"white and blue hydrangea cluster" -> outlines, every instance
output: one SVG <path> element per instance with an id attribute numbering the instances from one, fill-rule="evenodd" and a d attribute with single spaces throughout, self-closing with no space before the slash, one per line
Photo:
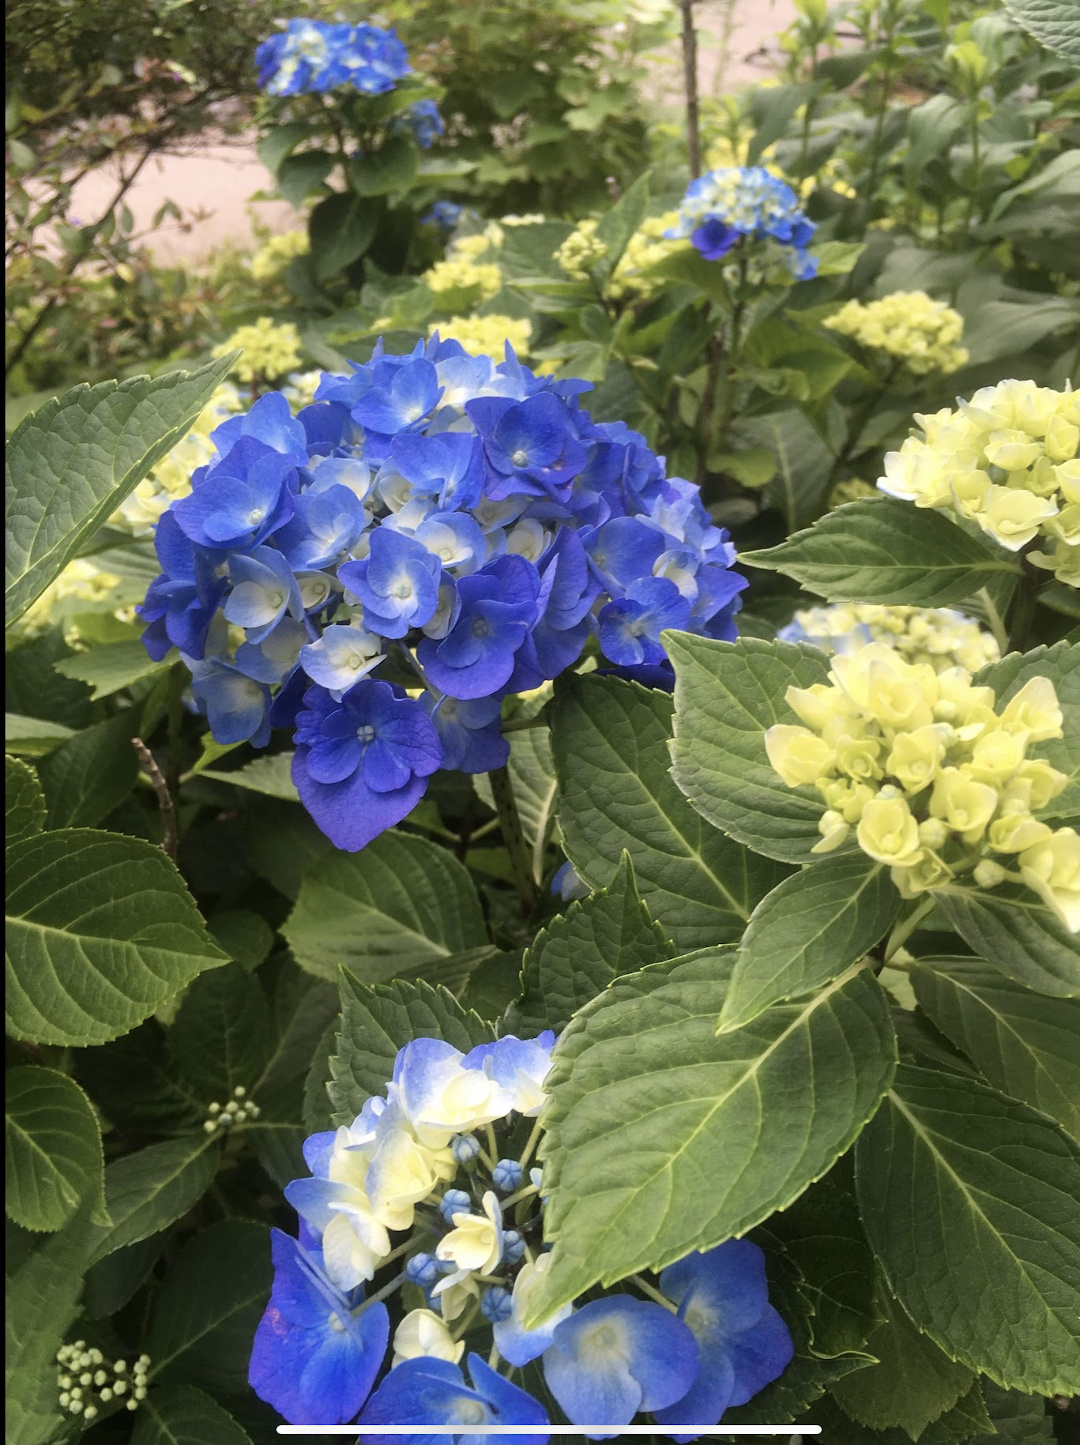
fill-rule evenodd
<path id="1" fill-rule="evenodd" d="M 314 92 L 322 94 L 341 87 L 350 87 L 365 95 L 380 95 L 389 91 L 410 72 L 407 51 L 394 32 L 367 23 L 353 25 L 294 18 L 289 20 L 282 31 L 262 42 L 255 51 L 259 86 L 273 96 L 288 96 Z"/>
<path id="2" fill-rule="evenodd" d="M 745 578 L 732 569 L 735 552 L 726 532 L 712 524 L 694 483 L 671 477 L 641 436 L 620 423 L 596 423 L 578 401 L 590 383 L 534 375 L 508 350 L 501 364 L 437 336 L 405 355 L 387 355 L 378 343 L 370 361 L 344 375 L 322 374 L 314 400 L 294 417 L 283 394 L 271 392 L 212 432 L 216 455 L 192 476 L 192 491 L 162 514 L 154 537 L 161 570 L 140 609 L 146 646 L 155 659 L 176 647 L 193 675 L 192 692 L 219 743 L 266 745 L 273 727 L 294 727 L 293 780 L 308 811 L 337 846 L 355 852 L 411 812 L 439 767 L 480 773 L 504 765 L 509 751 L 500 722 L 503 698 L 539 687 L 576 663 L 593 638 L 607 663 L 647 684 L 671 688 L 672 674 L 659 637 L 666 627 L 731 640 Z"/>
<path id="3" fill-rule="evenodd" d="M 775 241 L 785 264 L 797 280 L 810 279 L 817 274 L 818 260 L 806 251 L 817 227 L 805 217 L 793 188 L 760 166 L 736 166 L 712 170 L 691 182 L 679 206 L 677 223 L 664 233 L 667 238 L 689 239 L 706 260 L 721 260 L 743 237 Z"/>
<path id="4" fill-rule="evenodd" d="M 470 1426 L 533 1426 L 521 1439 L 545 1445 L 548 1410 L 521 1384 L 521 1371 L 539 1359 L 547 1391 L 569 1424 L 600 1429 L 628 1424 L 640 1413 L 661 1424 L 711 1426 L 780 1375 L 794 1354 L 790 1332 L 768 1299 L 764 1255 L 753 1242 L 738 1239 L 672 1264 L 639 1290 L 593 1291 L 532 1328 L 525 1323 L 551 1259 L 542 1242 L 542 1172 L 532 1167 L 554 1035 L 523 1040 L 508 1035 L 463 1053 L 437 1038 L 417 1038 L 399 1051 L 385 1095 L 371 1096 L 352 1124 L 309 1137 L 303 1151 L 312 1175 L 288 1184 L 284 1193 L 300 1217 L 299 1238 L 272 1230 L 274 1284 L 249 1360 L 249 1383 L 289 1424 L 359 1424 L 369 1445 L 402 1437 L 379 1433 L 379 1425 L 458 1426 L 465 1441 Z"/>

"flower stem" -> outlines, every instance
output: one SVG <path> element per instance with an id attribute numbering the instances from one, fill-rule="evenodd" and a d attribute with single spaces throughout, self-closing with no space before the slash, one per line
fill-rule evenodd
<path id="1" fill-rule="evenodd" d="M 632 1274 L 627 1278 L 650 1298 L 672 1313 L 677 1313 L 677 1306 L 654 1287 L 646 1282 L 640 1275 Z"/>
<path id="2" fill-rule="evenodd" d="M 532 874 L 530 854 L 523 832 L 513 793 L 513 789 L 508 767 L 504 765 L 488 773 L 494 801 L 509 859 L 512 877 L 519 897 L 523 918 L 528 918 L 536 902 L 536 889 Z"/>
<path id="3" fill-rule="evenodd" d="M 888 965 L 894 956 L 923 920 L 932 910 L 935 905 L 935 901 L 932 896 L 928 896 L 902 921 L 894 928 L 888 939 L 884 953 L 884 962 Z"/>

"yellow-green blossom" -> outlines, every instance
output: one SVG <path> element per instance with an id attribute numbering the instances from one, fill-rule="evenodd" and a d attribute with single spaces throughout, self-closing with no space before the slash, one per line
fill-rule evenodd
<path id="1" fill-rule="evenodd" d="M 920 291 L 894 293 L 868 303 L 851 300 L 824 323 L 826 327 L 850 337 L 864 347 L 881 351 L 901 362 L 914 374 L 950 373 L 967 363 L 969 353 L 959 344 L 963 331 L 963 318 L 952 308 Z"/>
<path id="2" fill-rule="evenodd" d="M 283 272 L 294 258 L 309 253 L 309 239 L 306 230 L 295 229 L 269 238 L 253 255 L 251 265 L 252 278 L 258 281 L 271 280 Z"/>
<path id="3" fill-rule="evenodd" d="M 959 665 L 972 673 L 1000 658 L 1000 650 L 994 638 L 961 613 L 951 609 L 927 609 L 898 605 L 842 603 L 796 611 L 792 623 L 778 634 L 783 641 L 807 641 L 830 654 L 849 652 L 869 642 L 885 642 L 910 663 L 929 663 L 937 673 Z"/>
<path id="4" fill-rule="evenodd" d="M 211 460 L 216 451 L 209 435 L 230 416 L 240 410 L 243 404 L 236 388 L 230 382 L 217 386 L 211 399 L 187 433 L 136 487 L 110 520 L 111 525 L 123 527 L 138 535 L 150 535 L 161 515 L 172 502 L 188 494 L 192 473 Z"/>
<path id="5" fill-rule="evenodd" d="M 692 249 L 688 240 L 665 239 L 664 232 L 674 226 L 678 218 L 678 211 L 669 211 L 660 216 L 647 218 L 631 236 L 605 291 L 611 298 L 616 299 L 632 296 L 646 301 L 666 284 L 664 278 L 649 274 L 652 268 L 671 255 Z"/>
<path id="6" fill-rule="evenodd" d="M 1046 543 L 1049 550 L 1029 552 L 1029 560 L 1069 585 L 1080 586 L 1080 459 L 1080 393 L 1039 387 L 1032 381 L 1009 380 L 977 391 L 969 401 L 959 400 L 959 409 L 914 416 L 923 434 L 908 437 L 898 451 L 886 453 L 879 489 L 924 508 L 948 508 L 973 521 L 1009 551 L 1019 551 L 1037 539 Z"/>
<path id="7" fill-rule="evenodd" d="M 239 327 L 228 339 L 213 349 L 212 356 L 219 357 L 236 348 L 243 348 L 243 354 L 233 366 L 232 373 L 242 382 L 249 383 L 256 380 L 275 380 L 298 368 L 302 358 L 299 332 L 293 323 L 275 323 L 270 317 L 260 317 L 255 323 Z"/>
<path id="8" fill-rule="evenodd" d="M 1029 885 L 1073 931 L 1080 931 L 1077 837 L 1070 829 L 1053 830 L 1032 815 L 1061 791 L 1068 779 L 1043 760 L 1025 757 L 1031 744 L 1062 736 L 1062 713 L 1053 683 L 1043 675 L 1029 679 L 1005 705 L 996 704 L 992 688 L 974 685 L 970 672 L 959 665 L 936 671 L 936 660 L 909 662 L 884 641 L 875 641 L 835 658 L 826 683 L 787 688 L 786 702 L 802 725 L 779 723 L 765 732 L 765 748 L 772 767 L 789 787 L 814 786 L 824 803 L 815 853 L 828 853 L 853 838 L 864 853 L 890 867 L 893 883 L 908 899 L 958 878 L 988 889 L 1006 880 Z"/>
<path id="9" fill-rule="evenodd" d="M 518 356 L 527 354 L 532 327 L 528 318 L 517 318 L 496 314 L 487 314 L 473 317 L 454 316 L 429 327 L 429 335 L 437 330 L 441 338 L 457 340 L 470 355 L 490 355 L 499 360 L 503 359 L 505 344 L 508 340 Z"/>
<path id="10" fill-rule="evenodd" d="M 495 295 L 502 286 L 501 268 L 491 263 L 480 263 L 463 256 L 439 261 L 422 276 L 436 303 L 443 310 L 457 311 L 479 303 Z"/>
<path id="11" fill-rule="evenodd" d="M 554 253 L 554 259 L 560 267 L 572 280 L 586 280 L 592 268 L 606 256 L 608 247 L 596 237 L 598 222 L 594 219 L 584 219 Z"/>
<path id="12" fill-rule="evenodd" d="M 100 568 L 92 559 L 78 558 L 71 561 L 15 624 L 19 633 L 33 635 L 47 628 L 53 620 L 53 614 L 57 604 L 70 599 L 92 603 L 100 603 L 119 585 L 120 577 Z"/>

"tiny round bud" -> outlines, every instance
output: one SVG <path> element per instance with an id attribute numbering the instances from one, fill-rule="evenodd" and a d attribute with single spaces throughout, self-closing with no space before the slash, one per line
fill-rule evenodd
<path id="1" fill-rule="evenodd" d="M 261 1112 L 260 1107 L 253 1103 L 248 1105 L 248 1115 L 252 1118 L 258 1118 Z"/>
<path id="2" fill-rule="evenodd" d="M 977 885 L 983 888 L 991 889 L 997 886 L 1005 879 L 1006 873 L 1004 868 L 993 860 L 984 859 L 974 869 L 973 876 Z"/>
<path id="3" fill-rule="evenodd" d="M 478 1157 L 481 1147 L 477 1138 L 471 1134 L 460 1134 L 453 1137 L 450 1142 L 450 1148 L 457 1163 L 461 1165 L 467 1165 Z"/>
<path id="4" fill-rule="evenodd" d="M 102 1364 L 104 1358 L 100 1349 L 94 1348 L 89 1351 L 91 1364 L 98 1365 Z"/>
<path id="5" fill-rule="evenodd" d="M 86 1346 L 86 1343 L 84 1339 L 76 1339 L 70 1348 L 74 1351 L 78 1352 L 84 1350 Z"/>
<path id="6" fill-rule="evenodd" d="M 514 1191 L 521 1183 L 523 1175 L 522 1167 L 518 1161 L 510 1159 L 500 1159 L 496 1164 L 492 1173 L 492 1180 L 497 1190 L 508 1194 Z"/>
<path id="7" fill-rule="evenodd" d="M 235 1116 L 240 1112 L 240 1105 L 235 1101 L 231 1101 L 225 1106 L 224 1114 Z"/>
<path id="8" fill-rule="evenodd" d="M 503 1236 L 503 1259 L 510 1264 L 516 1263 L 524 1256 L 525 1248 L 524 1240 L 519 1232 L 515 1230 L 506 1230 Z"/>
<path id="9" fill-rule="evenodd" d="M 136 1367 L 147 1368 L 151 1362 L 151 1357 L 147 1354 L 144 1353 L 139 1356 L 136 1362 Z"/>
<path id="10" fill-rule="evenodd" d="M 135 1411 L 138 1407 L 137 1399 L 131 1398 L 126 1401 L 126 1409 L 129 1411 Z"/>
<path id="11" fill-rule="evenodd" d="M 79 1376 L 79 1384 L 83 1386 L 88 1386 L 92 1384 L 93 1378 L 91 1372 L 86 1371 Z"/>
<path id="12" fill-rule="evenodd" d="M 469 1194 L 459 1189 L 448 1189 L 439 1204 L 439 1211 L 444 1220 L 448 1223 L 452 1222 L 453 1213 L 469 1212 L 472 1201 Z"/>
<path id="13" fill-rule="evenodd" d="M 71 1413 L 77 1415 L 82 1414 L 85 1408 L 83 1402 L 79 1399 L 72 1399 L 68 1407 Z"/>
<path id="14" fill-rule="evenodd" d="M 70 1392 L 70 1396 L 72 1400 L 82 1399 L 83 1391 L 80 1387 L 74 1387 Z"/>
<path id="15" fill-rule="evenodd" d="M 97 1407 L 92 1404 L 88 1404 L 85 1409 L 84 1414 L 84 1419 L 89 1420 L 95 1417 L 98 1413 Z"/>
<path id="16" fill-rule="evenodd" d="M 104 1370 L 99 1369 L 94 1373 L 93 1382 L 96 1386 L 100 1387 L 106 1383 L 108 1376 Z"/>
<path id="17" fill-rule="evenodd" d="M 145 1387 L 140 1386 L 135 1389 L 134 1396 L 136 1400 L 140 1401 L 146 1398 L 147 1392 Z"/>
<path id="18" fill-rule="evenodd" d="M 926 846 L 935 849 L 942 847 L 949 837 L 949 831 L 943 820 L 936 818 L 929 818 L 918 825 L 918 831 L 920 842 Z"/>
<path id="19" fill-rule="evenodd" d="M 481 1312 L 490 1322 L 495 1323 L 509 1319 L 512 1313 L 512 1305 L 510 1292 L 501 1286 L 495 1286 L 486 1290 L 481 1298 Z"/>
<path id="20" fill-rule="evenodd" d="M 239 1099 L 243 1099 L 246 1095 L 246 1089 L 241 1086 L 237 1086 L 233 1091 L 234 1098 Z"/>
<path id="21" fill-rule="evenodd" d="M 127 1369 L 127 1361 L 122 1359 L 116 1361 L 113 1366 L 114 1371 L 119 1374 L 124 1373 Z"/>
<path id="22" fill-rule="evenodd" d="M 67 1374 L 62 1374 L 58 1380 L 58 1384 L 61 1389 L 70 1389 L 73 1382 L 71 1376 Z"/>
<path id="23" fill-rule="evenodd" d="M 113 1397 L 113 1389 L 106 1387 L 100 1391 L 100 1398 L 103 1403 L 107 1403 L 111 1401 Z"/>
<path id="24" fill-rule="evenodd" d="M 128 1387 L 126 1381 L 122 1379 L 116 1382 L 113 1387 L 113 1392 L 116 1396 L 120 1396 L 124 1394 Z"/>
<path id="25" fill-rule="evenodd" d="M 213 1134 L 218 1129 L 218 1124 L 216 1120 L 207 1119 L 204 1123 L 203 1126 L 204 1131 L 209 1134 Z"/>
<path id="26" fill-rule="evenodd" d="M 406 1278 L 413 1283 L 423 1288 L 429 1288 L 435 1284 L 440 1276 L 437 1261 L 428 1253 L 418 1253 L 410 1258 L 405 1267 Z"/>
<path id="27" fill-rule="evenodd" d="M 208 1113 L 215 1116 L 221 1112 L 221 1104 L 214 1102 L 208 1106 Z"/>
<path id="28" fill-rule="evenodd" d="M 67 1408 L 70 1403 L 70 1394 L 66 1391 L 59 1394 L 59 1404 L 61 1408 Z"/>

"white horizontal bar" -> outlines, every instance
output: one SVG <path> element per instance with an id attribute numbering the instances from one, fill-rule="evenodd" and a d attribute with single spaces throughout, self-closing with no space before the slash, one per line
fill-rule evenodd
<path id="1" fill-rule="evenodd" d="M 276 1428 L 279 1435 L 401 1435 L 422 1434 L 434 1436 L 466 1433 L 489 1435 L 525 1435 L 541 1433 L 568 1436 L 611 1432 L 614 1427 L 607 1425 L 465 1425 L 440 1426 L 418 1425 L 352 1425 L 327 1426 L 281 1425 Z M 702 1436 L 742 1435 L 747 1436 L 815 1436 L 821 1433 L 821 1426 L 788 1424 L 775 1426 L 763 1425 L 719 1425 L 708 1428 L 697 1425 L 669 1425 L 662 1428 L 651 1425 L 625 1425 L 617 1428 L 620 1435 L 664 1435 L 687 1434 Z"/>

